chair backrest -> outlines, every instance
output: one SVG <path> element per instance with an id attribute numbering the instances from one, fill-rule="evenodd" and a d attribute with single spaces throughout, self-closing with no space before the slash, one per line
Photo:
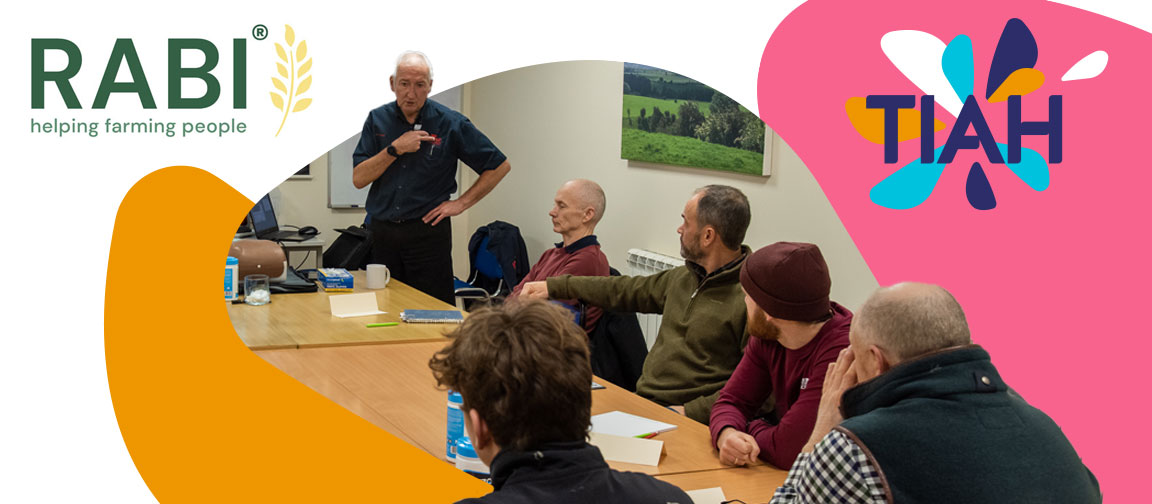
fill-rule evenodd
<path id="1" fill-rule="evenodd" d="M 502 269 L 496 256 L 489 250 L 489 246 L 491 237 L 486 235 L 482 240 L 474 258 L 476 271 L 488 278 L 495 280 L 501 279 L 503 275 Z"/>
<path id="2" fill-rule="evenodd" d="M 339 235 L 322 255 L 323 266 L 331 268 L 344 268 L 349 270 L 364 269 L 370 259 L 373 241 L 371 231 L 361 227 L 349 227 L 345 229 L 336 229 Z"/>

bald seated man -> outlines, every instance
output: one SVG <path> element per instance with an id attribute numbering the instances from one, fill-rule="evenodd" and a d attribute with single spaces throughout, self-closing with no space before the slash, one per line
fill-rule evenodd
<path id="1" fill-rule="evenodd" d="M 985 349 L 972 343 L 964 312 L 953 296 L 937 285 L 904 283 L 877 290 L 856 313 L 849 334 L 849 346 L 827 370 L 815 429 L 771 503 L 858 502 L 862 503 L 915 502 L 980 504 L 1013 502 L 1060 503 L 1101 503 L 1100 486 L 1055 422 L 1041 411 L 1029 405 L 1005 384 Z"/>
<path id="2" fill-rule="evenodd" d="M 594 233 L 596 226 L 603 216 L 606 205 L 605 193 L 597 183 L 584 179 L 576 179 L 565 182 L 556 192 L 554 205 L 549 213 L 554 231 L 560 235 L 561 241 L 555 247 L 544 252 L 525 278 L 514 289 L 508 299 L 518 298 L 526 283 L 545 280 L 552 277 L 563 275 L 586 276 L 608 276 L 610 272 L 608 262 Z M 581 323 L 585 332 L 591 332 L 602 315 L 602 310 L 594 306 L 589 306 Z M 577 311 L 578 301 L 574 299 L 557 300 Z"/>

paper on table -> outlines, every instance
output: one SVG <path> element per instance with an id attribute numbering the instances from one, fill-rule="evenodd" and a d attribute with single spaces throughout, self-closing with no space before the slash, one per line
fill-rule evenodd
<path id="1" fill-rule="evenodd" d="M 365 316 L 382 314 L 387 313 L 379 310 L 375 293 L 359 293 L 357 294 L 337 295 L 329 296 L 330 308 L 332 315 L 343 318 Z"/>
<path id="2" fill-rule="evenodd" d="M 593 432 L 590 435 L 590 443 L 599 448 L 605 460 L 619 462 L 652 466 L 658 465 L 663 448 L 663 441 L 654 440 L 631 437 L 625 437 Z"/>
<path id="3" fill-rule="evenodd" d="M 722 504 L 726 499 L 725 495 L 720 487 L 695 490 L 685 492 L 692 500 L 694 504 Z"/>
<path id="4" fill-rule="evenodd" d="M 591 428 L 592 432 L 628 437 L 634 437 L 669 431 L 676 429 L 676 425 L 662 422 L 618 411 L 591 416 Z"/>

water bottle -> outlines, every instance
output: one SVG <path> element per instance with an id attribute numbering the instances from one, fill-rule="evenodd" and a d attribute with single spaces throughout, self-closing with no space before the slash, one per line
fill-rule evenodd
<path id="1" fill-rule="evenodd" d="M 457 443 L 455 463 L 457 468 L 475 477 L 485 481 L 491 484 L 490 469 L 478 457 L 468 437 L 464 436 Z"/>
<path id="2" fill-rule="evenodd" d="M 238 298 L 238 259 L 229 255 L 226 260 L 226 264 L 224 284 L 225 300 L 230 302 Z"/>
<path id="3" fill-rule="evenodd" d="M 460 439 L 465 438 L 463 412 L 461 408 L 463 400 L 461 395 L 453 391 L 449 391 L 447 406 L 447 426 L 446 449 L 446 455 L 449 460 L 456 460 L 457 444 Z"/>

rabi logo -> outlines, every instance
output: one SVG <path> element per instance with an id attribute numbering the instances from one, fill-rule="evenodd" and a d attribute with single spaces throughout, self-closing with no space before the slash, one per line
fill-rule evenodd
<path id="1" fill-rule="evenodd" d="M 1042 191 L 1048 188 L 1050 177 L 1049 163 L 1061 163 L 1063 147 L 1063 95 L 1049 95 L 1046 100 L 1048 116 L 1026 120 L 1022 115 L 1022 97 L 1041 89 L 1045 80 L 1044 74 L 1034 68 L 1038 57 L 1038 46 L 1030 30 L 1021 19 L 1010 19 L 1002 32 L 989 69 L 983 104 L 974 94 L 974 64 L 972 40 L 966 35 L 959 35 L 946 45 L 933 34 L 910 30 L 888 32 L 881 38 L 881 49 L 898 70 L 923 91 L 923 95 L 872 95 L 850 98 L 844 107 L 855 130 L 869 141 L 883 145 L 884 164 L 900 164 L 898 142 L 920 138 L 920 158 L 906 164 L 871 189 L 870 198 L 875 204 L 892 209 L 908 209 L 918 206 L 930 196 L 945 169 L 953 162 L 959 150 L 980 150 L 990 166 L 1006 166 L 1033 190 Z M 974 162 L 969 169 L 965 189 L 969 204 L 980 211 L 996 208 L 996 198 L 981 162 Z M 1092 78 L 1100 74 L 1107 65 L 1108 53 L 1097 51 L 1083 58 L 1064 74 L 1062 81 Z M 1008 108 L 1005 144 L 995 138 L 981 108 L 1006 102 Z M 956 118 L 943 146 L 936 147 L 934 132 L 946 129 L 946 124 L 934 116 L 936 103 Z M 1023 136 L 1048 137 L 1048 160 L 1037 151 L 1022 146 Z"/>
<path id="2" fill-rule="evenodd" d="M 167 40 L 167 109 L 199 109 L 213 106 L 220 97 L 221 83 L 213 72 L 220 60 L 220 51 L 213 42 L 203 39 L 180 38 Z M 79 74 L 84 57 L 80 48 L 70 40 L 59 38 L 40 38 L 31 40 L 31 105 L 33 109 L 45 109 L 45 93 L 50 84 L 55 86 L 68 109 L 84 108 L 71 81 Z M 157 104 L 133 39 L 122 38 L 116 40 L 108 57 L 106 67 L 90 105 L 91 109 L 105 109 L 112 93 L 136 94 L 143 109 L 157 109 Z M 233 67 L 232 92 L 234 109 L 246 109 L 246 70 L 247 52 L 245 39 L 233 39 L 231 48 Z M 184 97 L 184 84 L 187 79 L 201 80 L 206 89 L 202 96 Z M 63 52 L 65 60 L 64 69 L 48 70 L 46 66 L 47 54 L 51 51 Z M 198 51 L 203 61 L 199 66 L 189 67 L 183 64 L 186 51 Z M 117 81 L 118 70 L 126 65 L 131 77 L 128 81 Z"/>
<path id="3" fill-rule="evenodd" d="M 81 74 L 81 67 L 94 59 L 71 40 L 60 38 L 33 38 L 31 42 L 31 108 L 35 111 L 59 110 L 60 101 L 70 113 L 66 115 L 31 117 L 31 133 L 59 136 L 144 135 L 172 138 L 209 135 L 221 138 L 246 133 L 248 125 L 234 115 L 248 108 L 248 39 L 236 37 L 220 47 L 211 40 L 196 38 L 171 38 L 166 40 L 166 62 L 142 59 L 135 39 L 117 38 L 105 60 L 101 79 L 97 83 L 91 74 Z M 281 121 L 276 136 L 284 129 L 289 114 L 303 111 L 311 105 L 313 99 L 300 97 L 312 86 L 311 61 L 306 41 L 298 40 L 292 26 L 284 25 L 284 43 L 268 41 L 262 45 L 270 58 L 274 47 L 276 74 L 272 76 L 271 100 Z M 229 116 L 212 120 L 182 121 L 176 114 L 191 109 L 229 110 Z M 250 33 L 257 46 L 270 35 L 265 25 L 256 25 Z M 60 100 L 46 106 L 50 92 L 58 94 Z M 94 117 L 93 111 L 114 110 L 115 114 Z"/>

